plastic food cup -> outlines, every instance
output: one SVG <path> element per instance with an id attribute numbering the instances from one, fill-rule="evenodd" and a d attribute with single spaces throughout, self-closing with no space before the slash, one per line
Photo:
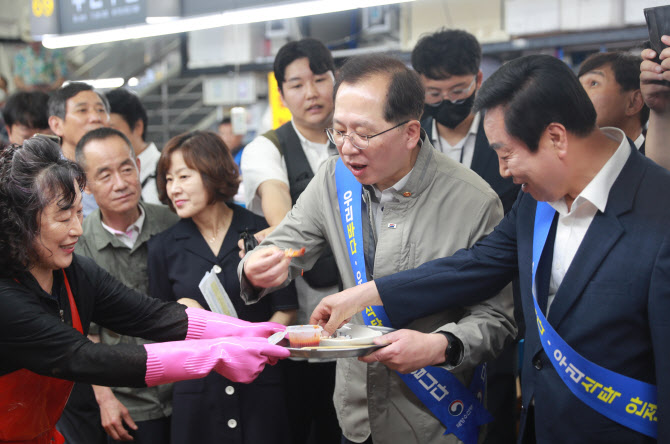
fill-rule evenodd
<path id="1" fill-rule="evenodd" d="M 297 325 L 287 327 L 288 338 L 290 343 L 291 348 L 297 348 L 318 346 L 321 338 L 322 327 L 317 325 Z"/>

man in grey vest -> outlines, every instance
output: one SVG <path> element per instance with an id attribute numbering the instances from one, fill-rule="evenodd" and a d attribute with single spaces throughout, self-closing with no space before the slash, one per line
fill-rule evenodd
<path id="1" fill-rule="evenodd" d="M 325 130 L 332 122 L 333 103 L 334 63 L 329 50 L 318 40 L 308 38 L 286 44 L 278 52 L 274 62 L 274 72 L 282 101 L 291 111 L 292 120 L 280 127 L 254 139 L 243 151 L 241 165 L 247 209 L 265 216 L 271 230 L 281 222 L 324 161 L 338 152 L 329 143 Z M 315 429 L 317 443 L 339 443 L 340 432 L 332 401 L 335 377 L 335 363 L 309 363 L 305 361 L 287 361 L 287 392 L 295 443 L 308 442 L 310 428 Z M 296 280 L 299 305 L 296 323 L 306 324 L 311 312 L 323 297 L 338 291 L 338 271 L 331 253 L 325 252 L 312 270 Z"/>
<path id="2" fill-rule="evenodd" d="M 143 293 L 148 294 L 147 257 L 147 243 L 152 235 L 159 233 L 174 224 L 179 218 L 165 206 L 141 202 L 140 163 L 129 140 L 120 131 L 109 128 L 100 128 L 83 135 L 76 148 L 76 159 L 87 174 L 86 190 L 94 196 L 99 206 L 84 220 L 83 233 L 76 247 L 76 253 L 89 257 L 127 286 Z M 99 406 L 102 425 L 108 435 L 108 442 L 126 441 L 131 439 L 136 443 L 169 443 L 172 388 L 172 384 L 146 388 L 113 388 L 92 386 Z M 106 344 L 143 344 L 151 341 L 121 335 L 100 327 L 98 334 L 90 338 Z"/>

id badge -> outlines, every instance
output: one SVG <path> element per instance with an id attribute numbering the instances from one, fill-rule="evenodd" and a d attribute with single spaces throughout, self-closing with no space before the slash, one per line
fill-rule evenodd
<path id="1" fill-rule="evenodd" d="M 216 274 L 221 273 L 221 269 L 218 265 L 214 265 L 214 267 L 204 275 L 199 284 L 199 288 L 211 310 L 213 312 L 234 317 L 238 317 L 233 304 Z"/>

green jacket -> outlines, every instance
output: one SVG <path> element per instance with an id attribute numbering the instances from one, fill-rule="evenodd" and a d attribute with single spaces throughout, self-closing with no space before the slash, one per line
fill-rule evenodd
<path id="1" fill-rule="evenodd" d="M 145 217 L 141 231 L 134 246 L 131 250 L 102 226 L 100 209 L 95 209 L 83 222 L 83 234 L 75 247 L 76 253 L 90 258 L 125 285 L 148 295 L 147 254 L 147 241 L 154 235 L 168 228 L 178 221 L 179 217 L 167 207 L 142 202 L 141 205 L 145 213 Z M 148 388 L 133 388 L 121 387 L 112 389 L 116 397 L 129 411 L 134 421 L 146 421 L 171 415 L 172 383 L 166 385 Z M 142 345 L 151 341 L 133 337 L 120 335 L 110 330 L 96 327 L 99 331 L 101 342 L 109 345 L 120 344 Z M 93 326 L 90 332 L 95 333 Z"/>

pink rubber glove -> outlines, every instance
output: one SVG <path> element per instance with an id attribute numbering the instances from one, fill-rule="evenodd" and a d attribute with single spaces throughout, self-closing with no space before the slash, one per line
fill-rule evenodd
<path id="1" fill-rule="evenodd" d="M 286 348 L 268 343 L 267 339 L 261 338 L 244 338 L 230 337 L 226 338 L 199 340 L 191 340 L 145 344 L 144 346 L 147 353 L 147 368 L 145 379 L 147 386 L 153 386 L 177 381 L 201 378 L 207 375 L 213 370 L 234 382 L 251 383 L 260 373 L 266 364 L 274 365 L 279 359 L 288 357 L 290 353 Z"/>
<path id="2" fill-rule="evenodd" d="M 264 322 L 254 323 L 242 320 L 237 318 L 215 313 L 201 309 L 189 307 L 185 310 L 188 317 L 188 327 L 187 334 L 185 339 L 209 339 L 232 336 L 243 337 L 258 337 L 267 338 L 275 333 L 286 330 L 286 326 L 272 322 Z"/>

